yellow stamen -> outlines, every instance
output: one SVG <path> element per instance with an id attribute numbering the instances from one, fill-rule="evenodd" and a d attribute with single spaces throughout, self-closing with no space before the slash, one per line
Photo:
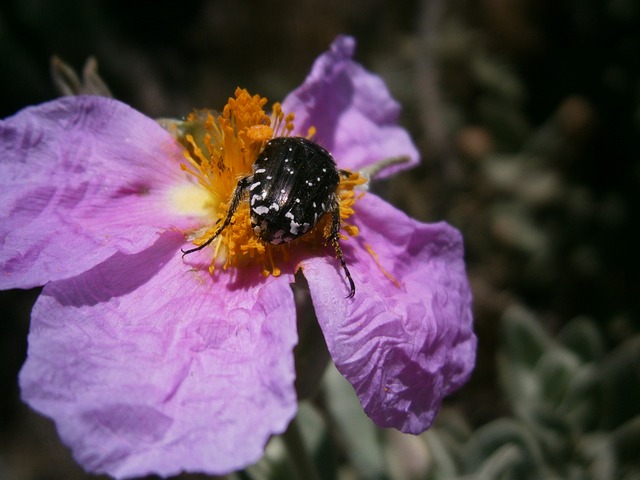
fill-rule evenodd
<path id="1" fill-rule="evenodd" d="M 382 265 L 377 254 L 369 244 L 365 244 L 365 247 L 368 253 L 371 255 L 381 271 L 392 283 L 400 289 L 401 285 L 396 278 L 392 276 Z"/>

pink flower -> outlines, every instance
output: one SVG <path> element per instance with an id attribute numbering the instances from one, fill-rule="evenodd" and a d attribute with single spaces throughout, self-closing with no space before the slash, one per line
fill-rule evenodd
<path id="1" fill-rule="evenodd" d="M 25 109 L 0 123 L 0 265 L 0 289 L 45 286 L 33 309 L 28 356 L 19 378 L 24 401 L 55 421 L 62 439 L 85 469 L 118 477 L 198 471 L 219 474 L 234 471 L 259 460 L 269 436 L 283 432 L 297 410 L 293 349 L 297 342 L 295 306 L 290 284 L 300 268 L 308 282 L 317 317 L 336 366 L 352 384 L 367 414 L 379 425 L 417 434 L 431 426 L 443 397 L 463 385 L 474 366 L 476 341 L 472 330 L 471 295 L 466 277 L 461 234 L 446 223 L 424 224 L 411 219 L 369 192 L 360 197 L 358 182 L 340 184 L 346 238 L 341 247 L 357 288 L 355 297 L 347 300 L 348 284 L 331 247 L 322 245 L 322 226 L 284 247 L 266 246 L 247 233 L 246 213 L 238 212 L 232 227 L 217 243 L 183 259 L 180 250 L 205 239 L 225 210 L 236 176 L 225 177 L 213 168 L 215 154 L 236 174 L 249 167 L 269 135 L 306 135 L 315 127 L 314 140 L 332 152 L 340 168 L 355 172 L 383 158 L 406 155 L 414 166 L 419 157 L 407 133 L 396 124 L 399 108 L 380 79 L 352 61 L 354 39 L 342 36 L 316 62 L 308 78 L 270 116 L 257 112 L 255 102 L 265 102 L 239 90 L 219 120 L 209 116 L 208 136 L 167 131 L 150 119 L 118 101 L 96 97 L 72 97 Z M 208 119 L 195 116 L 191 120 L 202 127 Z M 403 166 L 388 167 L 381 175 L 390 175 Z M 281 112 L 294 113 L 293 122 Z"/>

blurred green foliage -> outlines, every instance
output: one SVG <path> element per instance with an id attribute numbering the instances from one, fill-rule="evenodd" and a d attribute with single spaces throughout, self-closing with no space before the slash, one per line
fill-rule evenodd
<path id="1" fill-rule="evenodd" d="M 540 321 L 532 312 L 515 305 L 504 313 L 502 330 L 503 344 L 498 356 L 501 387 L 506 396 L 511 414 L 492 421 L 473 431 L 460 435 L 460 429 L 445 424 L 426 435 L 427 443 L 438 442 L 448 447 L 435 458 L 435 470 L 425 478 L 522 479 L 636 479 L 640 474 L 637 454 L 640 450 L 640 385 L 638 378 L 640 359 L 640 334 L 631 337 L 612 350 L 607 352 L 600 333 L 592 320 L 582 317 L 574 319 L 566 324 L 555 339 L 540 328 Z M 451 472 L 450 465 L 456 465 L 455 472 Z"/>

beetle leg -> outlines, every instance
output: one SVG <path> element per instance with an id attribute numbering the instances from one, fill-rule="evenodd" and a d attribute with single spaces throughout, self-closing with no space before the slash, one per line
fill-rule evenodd
<path id="1" fill-rule="evenodd" d="M 252 182 L 252 176 L 248 176 L 241 179 L 238 183 L 234 191 L 231 203 L 226 217 L 224 222 L 208 240 L 202 244 L 194 248 L 186 250 L 181 249 L 183 256 L 200 250 L 211 244 L 214 239 L 231 223 L 231 220 L 242 198 L 245 190 Z"/>
<path id="2" fill-rule="evenodd" d="M 330 240 L 335 250 L 350 286 L 350 294 L 345 298 L 352 298 L 355 294 L 355 285 L 347 266 L 339 242 L 339 232 L 341 223 L 339 206 L 337 202 L 331 213 L 332 215 L 332 223 Z"/>

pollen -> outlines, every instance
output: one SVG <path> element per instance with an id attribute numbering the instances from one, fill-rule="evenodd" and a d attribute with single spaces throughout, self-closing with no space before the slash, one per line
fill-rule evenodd
<path id="1" fill-rule="evenodd" d="M 279 264 L 288 262 L 292 249 L 314 250 L 326 243 L 331 231 L 331 215 L 325 214 L 311 230 L 298 238 L 275 245 L 259 237 L 260 226 L 253 227 L 251 221 L 250 196 L 252 192 L 248 188 L 244 199 L 236 205 L 232 205 L 240 180 L 251 174 L 254 163 L 271 138 L 290 136 L 294 128 L 294 115 L 285 113 L 279 103 L 272 105 L 270 115 L 265 112 L 267 99 L 258 95 L 250 95 L 248 91 L 238 88 L 229 100 L 220 115 L 208 110 L 198 110 L 189 115 L 185 123 L 188 127 L 180 131 L 177 138 L 184 147 L 185 162 L 180 167 L 195 178 L 206 200 L 198 199 L 199 207 L 207 212 L 203 217 L 207 223 L 192 231 L 185 232 L 186 237 L 197 247 L 207 244 L 206 249 L 211 255 L 209 270 L 212 274 L 216 269 L 238 268 L 253 265 L 259 266 L 264 276 L 279 276 L 282 270 Z M 340 181 L 334 195 L 340 206 L 341 231 L 340 238 L 358 235 L 357 227 L 344 222 L 354 213 L 353 206 L 362 193 L 355 188 L 367 182 L 366 178 L 356 173 L 342 171 Z M 233 214 L 229 223 L 223 230 L 218 231 L 231 210 Z M 312 137 L 316 130 L 312 127 L 307 132 L 307 138 Z"/>

